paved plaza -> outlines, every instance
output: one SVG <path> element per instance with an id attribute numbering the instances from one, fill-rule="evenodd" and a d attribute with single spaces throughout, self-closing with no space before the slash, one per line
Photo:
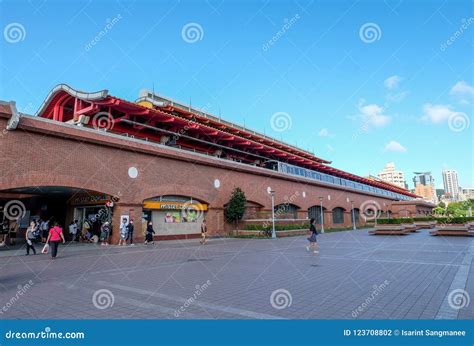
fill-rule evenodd
<path id="1" fill-rule="evenodd" d="M 474 302 L 465 301 L 474 291 L 474 270 L 472 264 L 474 244 L 471 238 L 429 236 L 427 230 L 404 236 L 369 236 L 366 230 L 327 233 L 319 236 L 320 253 L 315 255 L 306 251 L 306 237 L 270 239 L 214 239 L 202 247 L 197 240 L 157 242 L 154 246 L 140 244 L 124 247 L 112 246 L 106 247 L 84 244 L 63 245 L 59 250 L 59 257 L 53 261 L 49 255 L 24 256 L 24 249 L 0 251 L 1 271 L 0 318 L 7 319 L 224 319 L 474 319 Z"/>

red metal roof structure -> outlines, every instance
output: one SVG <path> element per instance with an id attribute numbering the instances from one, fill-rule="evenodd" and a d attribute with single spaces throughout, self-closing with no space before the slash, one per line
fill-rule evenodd
<path id="1" fill-rule="evenodd" d="M 329 166 L 330 162 L 315 156 L 309 152 L 254 131 L 242 127 L 148 91 L 143 91 L 137 102 L 132 102 L 109 95 L 107 90 L 90 93 L 77 91 L 64 84 L 60 84 L 51 91 L 36 114 L 41 117 L 126 135 L 136 138 L 206 154 L 222 158 L 264 167 L 267 162 L 272 161 L 282 162 L 358 182 L 414 198 L 419 197 L 407 190 L 385 183 L 364 178 Z"/>

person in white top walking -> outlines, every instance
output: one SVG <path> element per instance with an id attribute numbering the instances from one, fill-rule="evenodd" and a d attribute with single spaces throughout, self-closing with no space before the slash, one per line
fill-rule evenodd
<path id="1" fill-rule="evenodd" d="M 69 232 L 71 236 L 71 241 L 76 241 L 76 238 L 78 230 L 78 223 L 77 225 L 78 220 L 74 220 L 69 226 Z"/>
<path id="2" fill-rule="evenodd" d="M 127 228 L 128 223 L 126 218 L 123 218 L 122 222 L 120 226 L 120 239 L 118 245 L 126 245 L 126 241 L 128 233 L 128 226 Z"/>

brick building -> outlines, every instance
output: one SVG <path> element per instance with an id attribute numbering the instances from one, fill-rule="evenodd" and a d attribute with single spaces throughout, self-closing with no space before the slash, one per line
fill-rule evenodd
<path id="1" fill-rule="evenodd" d="M 274 191 L 276 217 L 286 222 L 301 222 L 312 216 L 321 223 L 321 205 L 325 227 L 350 227 L 353 214 L 358 225 L 370 218 L 374 211 L 387 215 L 396 215 L 400 208 L 394 207 L 401 202 L 404 206 L 417 204 L 416 195 L 390 184 L 367 179 L 333 168 L 329 162 L 303 150 L 152 93 L 145 91 L 135 103 L 110 96 L 106 90 L 95 93 L 82 93 L 63 84 L 53 89 L 35 116 L 17 113 L 14 102 L 1 102 L 0 107 L 0 204 L 3 208 L 3 217 L 10 216 L 7 208 L 10 201 L 21 201 L 24 219 L 35 217 L 47 218 L 53 216 L 65 225 L 77 218 L 81 224 L 86 218 L 98 222 L 109 217 L 114 227 L 113 240 L 118 239 L 118 225 L 123 218 L 133 218 L 138 226 L 134 236 L 139 240 L 144 237 L 140 229 L 142 221 L 153 220 L 158 239 L 198 237 L 202 218 L 207 218 L 209 232 L 213 235 L 225 235 L 232 227 L 225 222 L 224 209 L 234 187 L 240 187 L 247 196 L 246 222 L 266 220 L 271 216 L 272 202 L 270 191 Z"/>

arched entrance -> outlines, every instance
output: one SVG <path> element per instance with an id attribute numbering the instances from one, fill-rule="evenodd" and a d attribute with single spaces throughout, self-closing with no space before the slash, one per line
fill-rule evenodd
<path id="1" fill-rule="evenodd" d="M 296 205 L 288 203 L 283 203 L 274 206 L 274 215 L 276 219 L 289 219 L 293 220 L 298 218 L 297 214 L 300 208 Z"/>
<path id="2" fill-rule="evenodd" d="M 325 212 L 326 208 L 323 207 L 321 211 L 321 206 L 317 205 L 309 208 L 308 209 L 308 218 L 314 218 L 316 224 L 321 225 L 321 218 L 323 213 Z"/>
<path id="3" fill-rule="evenodd" d="M 49 227 L 56 221 L 63 227 L 66 240 L 79 240 L 81 231 L 87 223 L 88 232 L 87 239 L 100 240 L 100 228 L 103 223 L 112 221 L 113 205 L 119 198 L 98 192 L 80 188 L 64 186 L 37 186 L 35 187 L 21 187 L 0 191 L 0 221 L 4 224 L 19 224 L 14 238 L 23 238 L 26 229 L 32 220 L 45 224 L 41 233 L 42 241 Z M 69 225 L 76 219 L 77 229 L 76 238 L 69 230 Z"/>
<path id="4" fill-rule="evenodd" d="M 143 203 L 143 223 L 142 227 L 146 227 L 147 222 L 152 221 L 154 231 L 157 239 L 182 239 L 199 237 L 201 230 L 201 224 L 206 217 L 209 205 L 206 202 L 187 196 L 164 195 L 146 199 Z"/>
<path id="5" fill-rule="evenodd" d="M 340 225 L 344 224 L 345 219 L 344 216 L 345 209 L 341 207 L 337 207 L 332 209 L 332 221 L 333 225 Z"/>
<path id="6" fill-rule="evenodd" d="M 358 208 L 355 208 L 351 209 L 351 223 L 353 224 L 355 218 L 355 223 L 356 225 L 360 223 L 360 209 Z"/>
<path id="7" fill-rule="evenodd" d="M 257 219 L 261 217 L 260 213 L 263 207 L 263 205 L 259 204 L 259 203 L 247 200 L 246 202 L 244 215 L 243 220 L 250 219 Z"/>

